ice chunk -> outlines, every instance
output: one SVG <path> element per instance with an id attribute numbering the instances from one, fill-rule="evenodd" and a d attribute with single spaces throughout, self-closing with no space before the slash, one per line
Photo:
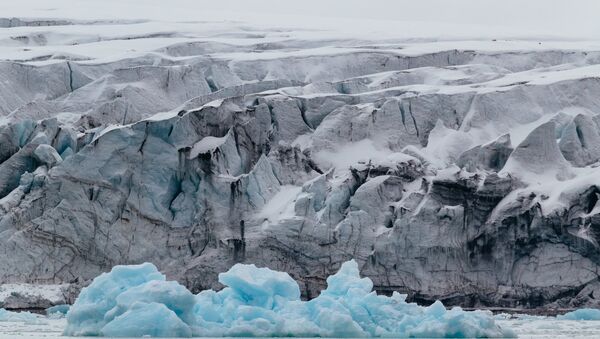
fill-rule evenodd
<path id="1" fill-rule="evenodd" d="M 567 320 L 600 320 L 600 309 L 582 308 L 584 309 L 580 309 L 570 312 L 569 312 L 563 315 L 560 315 L 556 318 Z"/>
<path id="2" fill-rule="evenodd" d="M 67 326 L 64 333 L 71 336 L 86 335 L 101 335 L 101 330 L 108 322 L 104 316 L 117 305 L 117 297 L 124 292 L 131 288 L 145 283 L 151 281 L 157 280 L 164 281 L 166 277 L 157 271 L 155 266 L 149 263 L 139 265 L 121 266 L 115 266 L 110 273 L 104 273 L 94 279 L 90 285 L 82 290 L 76 301 L 70 310 L 67 315 Z"/>
<path id="3" fill-rule="evenodd" d="M 370 279 L 360 277 L 358 264 L 353 260 L 343 264 L 338 273 L 326 279 L 328 286 L 318 297 L 306 302 L 300 300 L 299 286 L 288 274 L 250 265 L 237 264 L 227 272 L 219 275 L 219 281 L 226 287 L 220 291 L 206 290 L 194 296 L 182 286 L 175 282 L 166 282 L 151 264 L 115 267 L 111 273 L 100 275 L 88 288 L 84 289 L 67 317 L 68 323 L 66 334 L 102 335 L 116 337 L 162 336 L 179 337 L 199 336 L 208 337 L 240 336 L 351 337 L 513 337 L 514 332 L 499 328 L 490 312 L 466 312 L 458 308 L 448 310 L 439 301 L 428 307 L 424 307 L 404 301 L 406 296 L 395 293 L 390 297 L 378 295 L 372 291 L 373 284 Z"/>
<path id="4" fill-rule="evenodd" d="M 189 326 L 185 323 L 171 310 L 163 304 L 155 303 L 142 303 L 138 302 L 133 304 L 129 310 L 116 318 L 103 327 L 102 334 L 109 337 L 141 337 L 145 336 L 154 337 L 191 337 L 192 332 Z"/>
<path id="5" fill-rule="evenodd" d="M 135 304 L 146 303 L 157 303 L 162 304 L 169 310 L 173 311 L 177 317 L 181 318 L 183 322 L 192 325 L 194 321 L 193 309 L 195 305 L 195 296 L 183 286 L 174 281 L 167 281 L 155 280 L 130 288 L 119 295 L 116 299 L 117 305 L 108 315 L 125 313 L 128 310 L 133 309 Z M 159 313 L 164 313 L 161 309 Z"/>
<path id="6" fill-rule="evenodd" d="M 45 164 L 51 167 L 59 163 L 63 160 L 57 152 L 51 145 L 41 144 L 35 149 L 34 154 L 35 158 L 40 162 Z"/>
<path id="7" fill-rule="evenodd" d="M 300 300 L 300 294 L 299 286 L 287 273 L 274 271 L 267 268 L 258 268 L 254 265 L 248 265 L 236 264 L 227 272 L 219 274 L 219 282 L 231 288 L 233 293 L 237 294 L 246 301 L 248 305 L 260 306 L 266 308 L 272 308 L 276 297 L 279 297 L 284 300 Z"/>
<path id="8" fill-rule="evenodd" d="M 165 276 L 159 273 L 154 265 L 146 263 L 141 265 L 125 266 L 117 266 L 109 273 L 103 274 L 94 280 L 91 285 L 84 289 L 67 315 L 68 326 L 65 331 L 65 335 L 93 335 L 117 337 L 139 337 L 143 336 L 162 337 L 187 337 L 191 336 L 195 320 L 194 308 L 196 304 L 196 297 L 183 286 L 174 281 L 165 281 Z"/>
<path id="9" fill-rule="evenodd" d="M 343 264 L 337 274 L 331 276 L 327 278 L 327 289 L 321 294 L 324 295 L 343 296 L 352 293 L 357 293 L 359 292 L 363 294 L 370 293 L 373 287 L 372 281 L 368 278 L 360 278 L 358 266 L 356 262 L 352 260 Z"/>
<path id="10" fill-rule="evenodd" d="M 3 308 L 0 308 L 0 322 L 23 322 L 29 324 L 36 324 L 42 322 L 38 316 L 29 312 L 16 312 L 8 311 Z"/>
<path id="11" fill-rule="evenodd" d="M 70 308 L 70 305 L 66 304 L 60 304 L 62 305 L 57 305 L 50 307 L 46 309 L 46 314 L 49 316 L 58 314 L 59 315 L 63 316 L 67 314 Z"/>

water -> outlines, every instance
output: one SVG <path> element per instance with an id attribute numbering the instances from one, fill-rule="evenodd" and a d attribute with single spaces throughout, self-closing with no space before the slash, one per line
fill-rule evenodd
<path id="1" fill-rule="evenodd" d="M 511 328 L 519 335 L 519 338 L 546 339 L 579 339 L 600 338 L 600 321 L 584 321 L 558 320 L 554 318 L 549 317 L 545 318 L 517 319 L 497 320 L 500 325 Z M 41 324 L 28 324 L 8 322 L 0 322 L 0 339 L 11 338 L 73 338 L 62 336 L 62 332 L 66 324 L 66 319 L 43 319 Z"/>

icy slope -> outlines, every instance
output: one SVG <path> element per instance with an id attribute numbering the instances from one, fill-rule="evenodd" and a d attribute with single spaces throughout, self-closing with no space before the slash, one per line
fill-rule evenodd
<path id="1" fill-rule="evenodd" d="M 236 10 L 227 21 L 227 12 L 191 12 L 192 3 L 184 1 L 163 17 L 154 3 L 133 12 L 136 2 L 120 2 L 108 10 L 96 1 L 85 2 L 95 11 L 83 11 L 58 0 L 47 2 L 2 3 L 0 37 L 0 252 L 0 283 L 83 283 L 116 265 L 149 261 L 193 291 L 220 287 L 216 276 L 239 261 L 291 272 L 305 297 L 313 297 L 325 287 L 325 278 L 352 257 L 379 292 L 400 290 L 411 300 L 432 302 L 438 298 L 448 304 L 530 307 L 597 305 L 599 296 L 598 267 L 600 145 L 600 43 L 556 35 L 531 41 L 534 31 L 520 30 L 519 40 L 508 40 L 513 31 L 472 30 L 473 21 L 451 31 L 441 24 L 410 40 L 410 30 L 385 29 L 411 26 L 408 22 L 377 20 L 370 31 L 347 23 L 350 18 L 317 20 L 311 28 L 285 15 L 269 21 Z M 438 40 L 440 31 L 456 33 L 446 40 Z"/>

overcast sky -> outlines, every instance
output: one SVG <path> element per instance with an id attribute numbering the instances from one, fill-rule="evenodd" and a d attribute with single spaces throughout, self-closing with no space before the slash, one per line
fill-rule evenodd
<path id="1" fill-rule="evenodd" d="M 20 0 L 16 1 L 0 0 L 0 17 L 10 16 L 59 17 L 74 16 L 96 18 L 116 17 L 131 18 L 135 17 L 172 20 L 176 19 L 185 20 L 213 18 L 219 20 L 230 18 L 252 22 L 318 26 L 325 22 L 324 18 L 345 18 L 337 22 L 340 29 L 345 29 L 343 25 L 358 26 L 364 21 L 412 22 L 417 21 L 430 23 L 444 33 L 454 25 L 497 27 L 493 32 L 505 31 L 507 35 L 526 34 L 557 36 L 567 36 L 575 38 L 600 38 L 600 0 L 396 0 Z"/>

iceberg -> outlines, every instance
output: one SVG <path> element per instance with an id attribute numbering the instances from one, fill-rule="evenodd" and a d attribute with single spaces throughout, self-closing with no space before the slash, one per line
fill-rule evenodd
<path id="1" fill-rule="evenodd" d="M 29 312 L 17 312 L 9 311 L 3 308 L 0 308 L 0 322 L 22 322 L 28 324 L 38 324 L 44 322 L 38 316 Z"/>
<path id="2" fill-rule="evenodd" d="M 102 328 L 123 312 L 123 306 L 127 301 L 127 292 L 131 290 L 135 293 L 136 287 L 152 281 L 166 281 L 165 276 L 161 274 L 153 264 L 147 263 L 139 265 L 125 265 L 115 266 L 110 273 L 104 273 L 94 279 L 92 283 L 86 288 L 83 288 L 76 301 L 67 314 L 67 326 L 64 333 L 71 336 L 95 336 L 102 335 Z M 125 302 L 121 298 L 122 304 L 117 305 L 117 298 L 125 293 Z"/>
<path id="3" fill-rule="evenodd" d="M 574 311 L 566 313 L 567 314 L 557 316 L 558 319 L 569 320 L 600 320 L 600 309 L 585 308 L 581 309 L 578 309 Z"/>
<path id="4" fill-rule="evenodd" d="M 338 272 L 327 279 L 327 288 L 317 297 L 308 301 L 301 301 L 299 285 L 289 274 L 251 265 L 236 264 L 228 271 L 219 275 L 219 281 L 226 287 L 219 291 L 206 290 L 195 295 L 177 282 L 169 281 L 151 264 L 114 267 L 111 272 L 102 274 L 83 290 L 67 314 L 66 335 L 78 336 L 82 335 L 120 337 L 227 337 L 236 336 L 259 337 L 428 337 L 514 337 L 515 333 L 496 324 L 491 312 L 477 311 L 467 312 L 457 307 L 447 310 L 439 300 L 427 308 L 405 301 L 406 296 L 395 292 L 391 297 L 380 295 L 373 291 L 373 282 L 368 278 L 360 278 L 358 264 L 352 260 L 343 264 Z"/>
<path id="5" fill-rule="evenodd" d="M 65 316 L 69 310 L 70 309 L 70 305 L 66 304 L 59 304 L 61 305 L 57 305 L 47 308 L 46 311 L 46 315 L 49 316 L 53 316 L 51 315 L 58 316 Z"/>

